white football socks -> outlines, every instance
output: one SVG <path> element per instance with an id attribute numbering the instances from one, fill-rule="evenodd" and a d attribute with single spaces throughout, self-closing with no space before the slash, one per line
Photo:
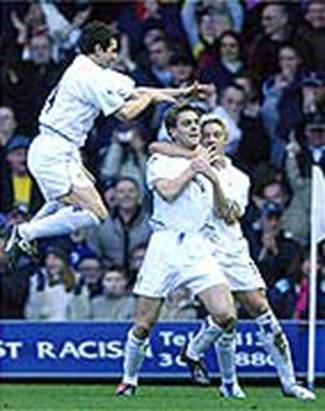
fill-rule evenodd
<path id="1" fill-rule="evenodd" d="M 134 386 L 138 385 L 138 374 L 145 357 L 146 349 L 149 343 L 149 339 L 147 338 L 143 340 L 138 338 L 133 334 L 133 330 L 131 329 L 128 334 L 127 342 L 126 342 L 124 355 L 123 374 L 123 383 L 130 384 Z"/>
<path id="2" fill-rule="evenodd" d="M 209 348 L 211 344 L 218 340 L 225 330 L 215 323 L 210 316 L 204 321 L 199 331 L 189 343 L 187 349 L 186 354 L 194 360 L 198 360 L 205 351 Z"/>
<path id="3" fill-rule="evenodd" d="M 37 218 L 25 223 L 20 224 L 18 229 L 21 236 L 28 241 L 31 241 L 35 239 L 53 236 L 66 235 L 71 233 L 79 229 L 89 227 L 100 224 L 100 221 L 97 216 L 88 210 L 84 210 L 71 206 L 65 206 L 52 214 Z"/>
<path id="4" fill-rule="evenodd" d="M 31 221 L 39 220 L 40 219 L 53 214 L 59 210 L 59 209 L 64 207 L 66 206 L 62 203 L 58 201 L 52 200 L 54 201 L 49 201 L 44 204 L 32 218 Z"/>
<path id="5" fill-rule="evenodd" d="M 267 352 L 271 357 L 277 370 L 281 383 L 284 388 L 291 387 L 296 383 L 292 359 L 289 344 L 286 336 L 283 332 L 281 326 L 272 311 L 269 311 L 256 318 L 256 320 L 261 332 L 261 339 Z"/>
<path id="6" fill-rule="evenodd" d="M 229 384 L 237 382 L 236 367 L 236 331 L 234 330 L 231 332 L 224 332 L 217 342 L 215 343 L 215 347 L 217 354 L 219 368 L 221 376 L 222 384 Z"/>

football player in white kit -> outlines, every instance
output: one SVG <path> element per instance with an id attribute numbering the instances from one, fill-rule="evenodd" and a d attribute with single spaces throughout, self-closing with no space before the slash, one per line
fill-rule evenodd
<path id="1" fill-rule="evenodd" d="M 235 297 L 256 321 L 259 327 L 261 340 L 267 352 L 271 357 L 277 370 L 281 383 L 284 395 L 294 397 L 301 400 L 314 400 L 315 396 L 312 392 L 297 384 L 296 380 L 288 341 L 268 302 L 265 291 L 266 286 L 258 269 L 250 256 L 247 241 L 244 237 L 238 220 L 244 213 L 247 204 L 250 184 L 247 176 L 233 165 L 230 159 L 225 156 L 224 148 L 227 142 L 228 132 L 224 123 L 215 115 L 203 115 L 200 120 L 202 139 L 201 143 L 205 148 L 214 147 L 216 160 L 214 165 L 217 176 L 216 185 L 219 207 L 219 214 L 215 213 L 206 234 L 213 244 L 215 262 L 222 270 Z M 223 333 L 217 344 L 218 361 L 222 379 L 222 384 L 220 388 L 221 395 L 227 397 L 244 398 L 245 396 L 237 381 L 235 361 L 236 345 L 236 331 Z M 192 154 L 182 149 L 176 149 L 170 145 L 155 143 L 153 150 L 172 155 L 183 155 L 192 158 Z M 200 338 L 195 338 L 188 346 L 184 356 L 191 358 L 191 350 L 195 350 L 199 356 L 204 353 L 200 348 Z M 201 330 L 201 338 L 204 338 L 205 331 Z M 197 376 L 192 375 L 194 382 Z"/>
<path id="2" fill-rule="evenodd" d="M 235 326 L 235 310 L 230 290 L 212 255 L 210 240 L 203 235 L 214 211 L 214 195 L 211 180 L 214 173 L 207 154 L 203 154 L 193 159 L 170 157 L 158 154 L 152 156 L 148 161 L 147 180 L 154 197 L 154 209 L 152 219 L 153 232 L 146 255 L 134 288 L 134 293 L 139 296 L 136 304 L 135 323 L 129 332 L 125 349 L 122 383 L 117 388 L 117 395 L 129 396 L 134 394 L 138 383 L 138 373 L 144 358 L 150 332 L 158 317 L 163 301 L 171 291 L 180 286 L 186 286 L 201 300 L 210 315 L 209 319 L 204 329 L 204 336 L 199 333 L 196 338 L 198 340 L 190 353 L 197 358 L 191 364 L 195 370 L 203 370 L 196 352 L 204 350 L 219 338 L 226 332 L 232 333 Z M 173 107 L 168 113 L 166 119 L 166 127 L 175 144 L 180 147 L 186 147 L 193 152 L 200 141 L 199 116 L 196 110 L 189 105 Z"/>
<path id="3" fill-rule="evenodd" d="M 83 167 L 79 151 L 84 144 L 88 134 L 101 111 L 106 117 L 114 113 L 120 120 L 129 120 L 135 117 L 150 104 L 161 101 L 175 101 L 176 98 L 198 90 L 198 85 L 182 89 L 170 89 L 136 88 L 133 79 L 110 68 L 117 58 L 118 47 L 116 38 L 109 26 L 104 23 L 94 21 L 84 28 L 80 43 L 80 53 L 66 70 L 58 84 L 48 97 L 39 117 L 39 135 L 33 140 L 28 153 L 28 167 L 36 180 L 46 200 L 45 204 L 31 221 L 22 224 L 14 228 L 6 246 L 6 251 L 9 265 L 13 271 L 21 253 L 33 254 L 32 240 L 44 237 L 67 234 L 80 228 L 95 225 L 106 219 L 108 213 L 99 193 L 95 187 L 93 178 L 87 170 Z"/>

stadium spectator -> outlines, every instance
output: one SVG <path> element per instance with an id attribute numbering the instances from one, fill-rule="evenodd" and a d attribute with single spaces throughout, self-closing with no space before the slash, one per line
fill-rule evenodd
<path id="1" fill-rule="evenodd" d="M 21 270 L 18 276 L 11 276 L 7 271 L 5 262 L 4 251 L 6 234 L 3 228 L 4 221 L 2 221 L 0 235 L 0 319 L 24 319 L 24 308 L 27 300 L 29 283 L 29 270 Z"/>
<path id="2" fill-rule="evenodd" d="M 90 252 L 83 255 L 76 265 L 76 270 L 78 275 L 69 307 L 69 311 L 70 319 L 74 320 L 77 319 L 91 319 L 91 300 L 103 294 L 103 268 L 101 262 L 94 253 Z"/>
<path id="3" fill-rule="evenodd" d="M 293 133 L 292 133 L 288 144 L 286 148 L 287 152 L 285 164 L 285 169 L 292 193 L 291 201 L 283 216 L 283 226 L 285 230 L 289 230 L 295 238 L 301 242 L 306 244 L 309 240 L 310 226 L 310 214 L 311 192 L 311 175 L 310 154 L 306 148 L 299 143 Z"/>
<path id="4" fill-rule="evenodd" d="M 17 126 L 16 117 L 15 119 L 15 114 L 12 108 L 8 106 L 3 106 L 1 107 L 0 108 L 0 149 L 2 149 L 7 143 L 14 134 L 16 130 Z"/>
<path id="5" fill-rule="evenodd" d="M 239 144 L 238 151 L 236 155 L 236 163 L 238 167 L 245 171 L 250 175 L 253 175 L 260 165 L 268 163 L 270 156 L 270 140 L 269 135 L 263 124 L 259 99 L 259 95 L 252 78 L 250 74 L 244 73 L 235 78 L 234 83 L 243 89 L 245 93 L 244 107 L 241 114 L 240 123 L 240 127 L 242 131 L 242 138 Z"/>
<path id="6" fill-rule="evenodd" d="M 191 85 L 195 79 L 195 65 L 193 59 L 187 54 L 181 51 L 176 50 L 172 52 L 169 61 L 169 68 L 172 75 L 172 87 L 182 87 Z M 158 135 L 159 140 L 166 138 L 167 132 L 164 127 L 161 127 L 166 110 L 172 105 L 169 103 L 160 103 L 155 106 L 155 110 L 153 116 L 151 126 L 154 130 L 154 131 L 159 130 Z"/>
<path id="7" fill-rule="evenodd" d="M 183 5 L 181 12 L 182 23 L 194 56 L 197 60 L 204 51 L 213 55 L 213 45 L 216 39 L 220 37 L 222 33 L 228 30 L 233 30 L 237 32 L 241 31 L 243 20 L 243 12 L 242 7 L 237 0 L 222 0 L 214 1 L 208 0 L 203 2 L 201 9 L 197 0 L 186 0 Z"/>
<path id="8" fill-rule="evenodd" d="M 260 269 L 264 279 L 270 288 L 283 278 L 290 278 L 292 273 L 296 272 L 299 265 L 301 253 L 301 249 L 298 243 L 291 238 L 282 228 L 282 224 L 281 219 L 283 211 L 281 207 L 276 202 L 266 201 L 262 207 L 262 216 L 261 221 L 262 229 L 259 235 L 256 235 L 252 249 L 253 255 Z"/>
<path id="9" fill-rule="evenodd" d="M 105 271 L 103 278 L 103 294 L 92 299 L 91 304 L 91 318 L 98 320 L 113 320 L 118 321 L 127 320 L 131 320 L 133 317 L 135 305 L 135 298 L 127 289 L 128 283 L 128 279 L 122 268 L 116 267 L 111 267 Z"/>
<path id="10" fill-rule="evenodd" d="M 214 61 L 205 61 L 204 54 L 200 59 L 198 63 L 198 79 L 204 83 L 214 83 L 217 89 L 226 87 L 233 83 L 234 79 L 244 71 L 245 67 L 243 59 L 243 52 L 240 37 L 237 33 L 230 31 L 224 31 L 214 46 L 216 50 Z"/>
<path id="11" fill-rule="evenodd" d="M 174 44 L 180 44 L 186 46 L 185 36 L 182 29 L 179 12 L 180 6 L 178 2 L 162 2 L 154 0 L 140 2 L 128 3 L 121 7 L 122 9 L 117 18 L 118 25 L 121 31 L 127 34 L 130 39 L 130 47 L 131 55 L 136 58 L 136 61 L 140 61 L 142 55 L 142 49 L 148 47 L 149 43 L 165 37 Z"/>
<path id="12" fill-rule="evenodd" d="M 26 136 L 20 135 L 14 135 L 8 142 L 6 146 L 6 165 L 5 177 L 2 183 L 2 189 L 0 201 L 0 212 L 8 212 L 18 205 L 23 205 L 29 211 L 33 212 L 42 204 L 42 197 L 36 185 L 31 178 L 28 172 L 26 162 L 26 155 L 30 140 Z"/>
<path id="13" fill-rule="evenodd" d="M 103 197 L 105 202 L 108 207 L 109 211 L 115 208 L 116 206 L 115 189 L 116 183 L 116 179 L 111 179 L 113 180 L 107 180 L 103 182 L 102 189 Z"/>
<path id="14" fill-rule="evenodd" d="M 277 68 L 278 54 L 280 47 L 285 43 L 291 40 L 293 30 L 291 26 L 287 4 L 278 2 L 265 5 L 261 14 L 261 24 L 263 32 L 257 35 L 250 48 L 250 53 L 249 66 L 259 80 L 262 81 L 272 74 L 276 72 Z"/>
<path id="15" fill-rule="evenodd" d="M 53 248 L 49 248 L 46 253 L 45 260 L 45 265 L 41 269 L 37 269 L 30 281 L 28 300 L 25 309 L 25 315 L 27 319 L 32 320 L 63 321 L 69 319 L 69 307 L 71 302 L 72 294 L 75 283 L 75 275 L 68 265 L 68 257 L 61 249 Z"/>
<path id="16" fill-rule="evenodd" d="M 305 258 L 302 264 L 301 269 L 299 286 L 295 288 L 297 288 L 297 295 L 295 307 L 294 312 L 294 318 L 299 319 L 307 319 L 309 310 L 309 285 L 311 269 L 311 265 L 309 253 L 309 247 L 306 253 Z M 316 318 L 319 319 L 324 319 L 325 317 L 325 245 L 325 241 L 322 241 L 318 246 L 318 259 L 317 282 L 317 293 L 316 297 L 317 305 L 316 311 L 317 309 Z"/>
<path id="17" fill-rule="evenodd" d="M 74 268 L 78 267 L 80 262 L 87 256 L 93 255 L 92 251 L 91 251 L 87 242 L 87 230 L 81 229 L 70 235 L 69 254 L 69 259 L 70 263 Z"/>
<path id="18" fill-rule="evenodd" d="M 226 149 L 226 154 L 234 154 L 237 150 L 240 142 L 242 138 L 242 131 L 239 124 L 242 112 L 244 108 L 245 98 L 245 93 L 243 89 L 239 86 L 232 84 L 227 87 L 221 92 L 220 99 L 220 104 L 212 110 L 213 114 L 218 115 L 224 121 L 227 126 L 229 134 L 228 143 Z"/>
<path id="19" fill-rule="evenodd" d="M 297 31 L 296 40 L 297 44 L 299 47 L 306 62 L 306 69 L 313 71 L 324 71 L 325 63 L 325 3 L 321 0 L 310 0 L 307 5 L 307 10 L 305 14 L 305 24 Z"/>
<path id="20" fill-rule="evenodd" d="M 139 244 L 134 247 L 131 251 L 130 253 L 129 274 L 129 286 L 132 286 L 135 282 L 139 271 L 146 253 L 148 244 L 146 243 L 142 243 L 144 244 Z"/>
<path id="21" fill-rule="evenodd" d="M 145 60 L 140 67 L 133 72 L 133 77 L 139 85 L 143 85 L 155 87 L 166 87 L 171 85 L 172 81 L 172 76 L 171 72 L 169 68 L 169 61 L 171 53 L 170 47 L 165 39 L 161 39 L 149 44 L 147 48 L 148 57 L 148 61 Z"/>
<path id="22" fill-rule="evenodd" d="M 17 127 L 17 125 L 15 117 L 14 112 L 11 108 L 3 105 L 0 109 L 0 193 L 4 193 L 4 188 L 6 176 L 6 145 L 13 135 Z M 0 212 L 2 209 L 0 206 Z"/>
<path id="23" fill-rule="evenodd" d="M 51 55 L 52 43 L 48 35 L 44 34 L 35 36 L 29 40 L 30 48 L 30 58 L 26 61 L 19 62 L 9 65 L 4 75 L 3 94 L 3 99 L 5 103 L 14 109 L 16 115 L 20 130 L 30 136 L 34 136 L 38 132 L 37 123 L 39 112 L 47 96 L 56 83 L 62 72 L 63 66 L 57 64 L 52 60 Z"/>
<path id="24" fill-rule="evenodd" d="M 171 72 L 172 76 L 172 86 L 185 86 L 189 85 L 193 82 L 194 78 L 194 62 L 188 54 L 178 51 L 176 51 L 171 54 L 169 61 L 169 68 Z"/>
<path id="25" fill-rule="evenodd" d="M 127 125 L 121 124 L 113 133 L 113 139 L 107 150 L 100 167 L 100 177 L 102 181 L 109 181 L 125 177 L 133 177 L 137 182 L 141 191 L 141 198 L 143 197 L 145 186 L 144 182 L 146 157 L 145 147 L 145 143 L 140 130 L 136 124 L 131 124 Z"/>
<path id="26" fill-rule="evenodd" d="M 23 47 L 23 52 L 22 56 L 23 60 L 30 60 L 32 53 L 32 47 L 29 40 L 35 36 L 47 34 L 51 40 L 53 46 L 51 50 L 51 55 L 54 61 L 58 61 L 65 57 L 67 52 L 75 48 L 79 39 L 81 32 L 80 27 L 85 23 L 89 16 L 91 11 L 91 7 L 82 10 L 78 10 L 71 22 L 66 17 L 61 11 L 57 4 L 41 1 L 38 3 L 37 2 L 30 5 L 26 15 L 21 19 L 14 10 L 11 14 L 11 20 L 14 27 L 17 31 L 17 43 Z"/>
<path id="27" fill-rule="evenodd" d="M 294 236 L 304 243 L 309 242 L 310 223 L 311 182 L 311 166 L 313 162 L 320 164 L 321 168 L 325 171 L 325 114 L 317 113 L 306 117 L 305 121 L 300 130 L 297 131 L 297 137 L 292 133 L 290 138 L 290 142 L 287 147 L 286 170 L 289 181 L 292 191 L 292 199 L 290 204 L 284 215 L 284 227 L 292 232 Z"/>
<path id="28" fill-rule="evenodd" d="M 17 36 L 16 39 L 17 45 L 23 48 L 22 58 L 24 55 L 24 48 L 27 47 L 28 42 L 31 37 L 46 34 L 48 33 L 48 28 L 46 18 L 43 12 L 41 5 L 36 2 L 30 4 L 24 16 L 20 17 L 16 11 L 17 10 L 12 10 L 10 17 L 11 18 L 12 26 L 15 28 Z"/>
<path id="29" fill-rule="evenodd" d="M 122 267 L 129 276 L 129 266 L 130 252 L 136 245 L 146 243 L 150 237 L 149 218 L 149 213 L 143 206 L 140 201 L 140 190 L 136 181 L 129 177 L 127 178 L 122 178 L 117 182 L 115 192 L 116 208 L 111 211 L 111 216 L 99 227 L 92 232 L 89 237 L 89 245 L 104 261 L 106 266 L 110 266 L 114 265 Z"/>
<path id="30" fill-rule="evenodd" d="M 277 180 L 277 176 L 274 170 L 264 166 L 258 167 L 253 178 L 254 183 L 251 192 L 251 200 L 248 206 L 243 220 L 244 232 L 251 246 L 255 245 L 255 240 L 261 236 L 262 230 L 262 218 L 264 203 L 269 202 L 274 203 L 283 211 L 287 205 L 288 201 L 288 194 L 286 189 L 282 183 Z M 257 256 L 252 252 L 254 257 Z"/>
<path id="31" fill-rule="evenodd" d="M 240 74 L 236 75 L 235 80 L 234 78 L 234 83 L 239 86 L 244 90 L 245 94 L 245 104 L 243 112 L 244 115 L 255 118 L 260 114 L 261 106 L 261 97 L 258 89 L 253 78 L 253 73 L 246 71 L 244 71 Z"/>
<path id="32" fill-rule="evenodd" d="M 103 270 L 102 261 L 92 252 L 91 252 L 84 255 L 83 256 L 76 265 L 76 269 L 80 276 L 76 285 L 75 293 L 79 293 L 84 286 L 86 288 L 90 298 L 92 298 L 102 293 L 102 286 Z"/>
<path id="33" fill-rule="evenodd" d="M 282 46 L 279 50 L 278 58 L 279 72 L 267 78 L 263 84 L 262 88 L 263 96 L 262 114 L 263 122 L 269 134 L 271 143 L 271 162 L 278 168 L 282 166 L 284 153 L 284 143 L 280 138 L 278 130 L 280 128 L 279 119 L 280 121 L 279 105 L 285 101 L 285 105 L 301 105 L 300 92 L 301 73 L 300 71 L 302 60 L 296 49 L 291 45 L 287 44 Z"/>
<path id="34" fill-rule="evenodd" d="M 279 103 L 279 120 L 278 133 L 280 141 L 288 142 L 290 133 L 300 127 L 304 121 L 306 116 L 314 115 L 317 111 L 317 97 L 324 91 L 325 79 L 324 73 L 306 73 L 301 80 L 299 90 L 299 94 L 296 98 L 292 98 L 292 95 L 285 93 Z M 281 167 L 283 167 L 282 163 Z"/>

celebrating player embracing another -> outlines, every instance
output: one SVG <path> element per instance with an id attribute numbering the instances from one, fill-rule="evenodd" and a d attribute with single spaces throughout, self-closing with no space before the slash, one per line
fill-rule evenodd
<path id="1" fill-rule="evenodd" d="M 159 315 L 163 300 L 173 290 L 180 286 L 186 286 L 201 300 L 210 315 L 208 322 L 204 330 L 204 336 L 198 335 L 199 349 L 203 350 L 221 337 L 225 332 L 232 333 L 235 326 L 236 315 L 232 296 L 225 279 L 215 262 L 211 250 L 211 241 L 203 236 L 214 211 L 213 200 L 213 186 L 210 180 L 213 172 L 210 162 L 214 159 L 205 152 L 193 159 L 170 157 L 158 154 L 152 156 L 149 160 L 147 174 L 148 184 L 154 195 L 154 209 L 152 219 L 153 232 L 145 258 L 134 288 L 134 293 L 138 295 L 135 317 L 135 325 L 129 330 L 125 351 L 123 382 L 117 388 L 117 395 L 127 396 L 134 394 L 138 383 L 138 374 L 144 358 L 150 332 Z M 199 115 L 195 109 L 188 105 L 172 107 L 166 117 L 166 127 L 176 147 L 188 148 L 193 154 L 200 141 Z M 199 372 L 197 376 L 203 382 L 206 378 L 203 367 L 198 358 L 190 362 L 194 373 Z"/>
<path id="2" fill-rule="evenodd" d="M 215 264 L 226 278 L 230 288 L 236 298 L 256 321 L 260 330 L 261 341 L 274 363 L 281 383 L 284 395 L 303 400 L 314 400 L 315 396 L 311 391 L 297 384 L 289 344 L 280 324 L 273 312 L 266 297 L 266 285 L 258 269 L 249 254 L 248 244 L 242 233 L 239 219 L 244 213 L 247 204 L 250 183 L 248 177 L 232 164 L 231 160 L 226 156 L 224 150 L 227 143 L 228 133 L 226 126 L 216 115 L 210 114 L 201 116 L 200 123 L 203 149 L 213 150 L 215 162 L 213 162 L 215 198 L 218 212 L 212 214 L 213 218 L 206 229 L 205 233 L 212 243 Z M 235 360 L 236 346 L 236 334 L 234 329 L 224 333 L 217 343 L 218 360 L 222 379 L 220 390 L 221 394 L 226 397 L 244 398 L 245 396 L 237 381 Z M 208 347 L 204 342 L 209 334 L 208 328 L 204 325 L 197 336 L 190 342 L 183 355 L 192 370 L 191 361 L 199 359 Z M 167 143 L 154 143 L 150 149 L 169 155 L 193 158 L 193 152 Z M 193 382 L 200 383 L 196 374 L 192 373 Z"/>

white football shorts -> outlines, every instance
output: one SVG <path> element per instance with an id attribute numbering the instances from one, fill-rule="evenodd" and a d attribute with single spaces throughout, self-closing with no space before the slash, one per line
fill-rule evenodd
<path id="1" fill-rule="evenodd" d="M 83 166 L 78 148 L 73 144 L 62 137 L 55 135 L 39 134 L 33 141 L 28 152 L 27 162 L 29 170 L 37 182 L 43 195 L 46 200 L 55 200 L 70 193 L 72 184 L 82 188 L 94 184 L 89 174 Z"/>
<path id="2" fill-rule="evenodd" d="M 150 240 L 143 264 L 138 275 L 133 292 L 138 295 L 155 298 L 165 298 L 173 290 L 181 286 L 188 288 L 195 295 L 196 295 L 207 289 L 217 285 L 228 284 L 212 254 L 211 243 L 201 233 L 179 233 L 167 230 L 161 230 L 153 233 Z"/>
<path id="3" fill-rule="evenodd" d="M 265 289 L 266 285 L 257 266 L 250 256 L 247 245 L 245 243 L 244 246 L 239 249 L 235 252 L 226 249 L 220 245 L 218 246 L 214 245 L 213 255 L 215 259 L 215 262 L 224 275 L 230 287 L 231 291 L 254 291 L 260 289 Z"/>

